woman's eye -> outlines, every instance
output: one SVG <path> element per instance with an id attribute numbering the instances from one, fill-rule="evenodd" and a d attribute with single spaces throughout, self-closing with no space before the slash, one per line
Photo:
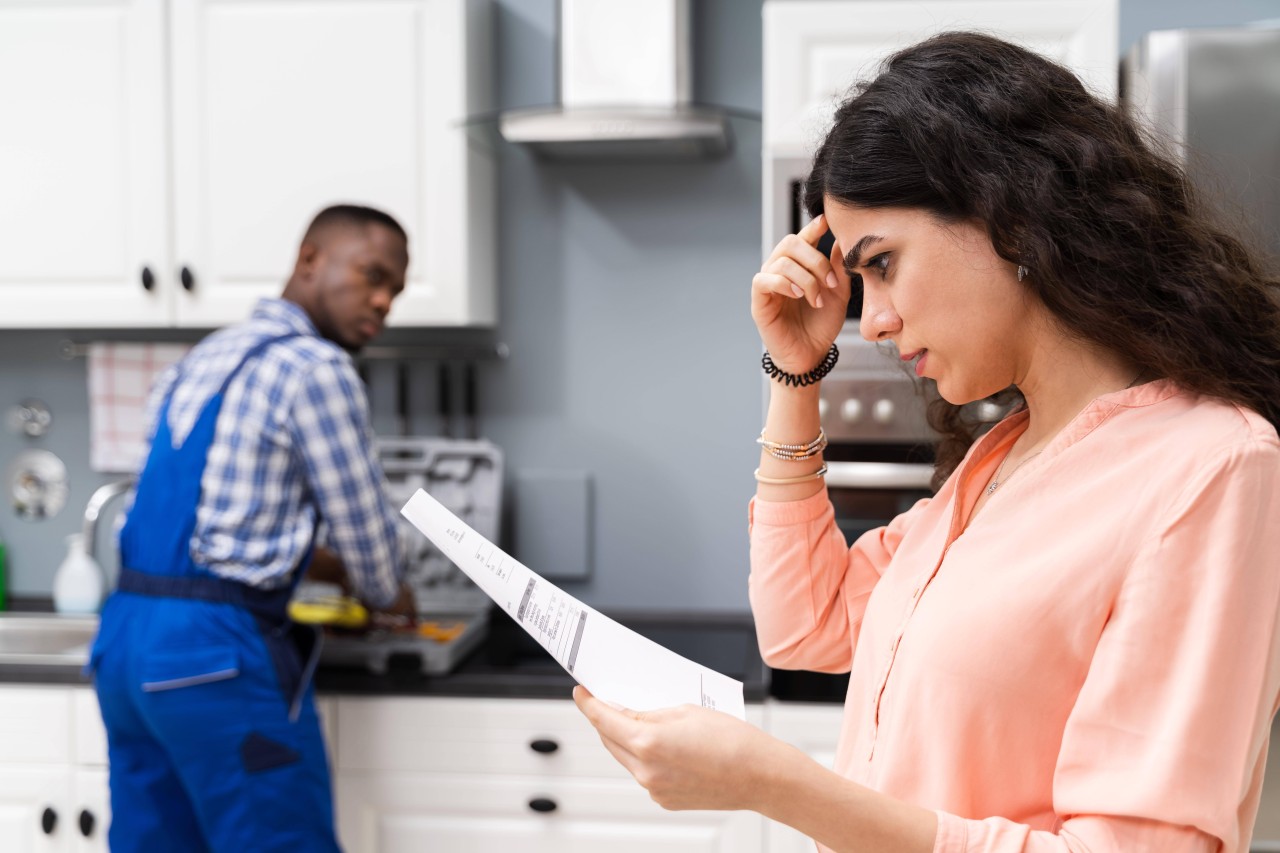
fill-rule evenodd
<path id="1" fill-rule="evenodd" d="M 864 266 L 869 269 L 875 269 L 879 274 L 883 278 L 887 273 L 889 262 L 889 253 L 886 252 L 878 255 L 869 260 Z"/>

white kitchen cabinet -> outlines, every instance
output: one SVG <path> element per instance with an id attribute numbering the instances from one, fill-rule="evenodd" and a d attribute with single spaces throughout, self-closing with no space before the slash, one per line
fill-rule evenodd
<path id="1" fill-rule="evenodd" d="M 839 703 L 800 703 L 769 701 L 764 710 L 767 730 L 774 736 L 797 747 L 828 769 L 833 767 L 843 713 L 843 705 Z M 772 821 L 767 821 L 767 853 L 813 853 L 815 846 L 812 840 L 788 826 Z"/>
<path id="2" fill-rule="evenodd" d="M 402 698 L 339 699 L 337 714 L 336 796 L 340 839 L 350 853 L 395 853 L 431 849 L 478 853 L 516 849 L 538 853 L 583 853 L 608 850 L 612 853 L 647 853 L 658 850 L 692 853 L 747 853 L 764 850 L 764 819 L 752 812 L 669 812 L 656 805 L 601 745 L 598 736 L 569 700 Z M 764 721 L 760 706 L 748 707 L 749 719 L 758 726 Z"/>
<path id="3" fill-rule="evenodd" d="M 6 841 L 4 849 L 16 853 L 56 851 L 63 853 L 106 853 L 105 831 L 109 816 L 105 740 L 94 696 L 88 689 L 59 686 L 0 685 L 0 837 Z"/>
<path id="4" fill-rule="evenodd" d="M 163 0 L 50 0 L 40 3 L 0 0 L 0 236 L 0 327 L 166 325 L 171 317 L 170 292 L 165 286 L 142 287 L 141 272 L 145 266 L 163 277 L 168 269 L 167 161 L 165 136 Z"/>
<path id="5" fill-rule="evenodd" d="M 490 110 L 490 3 L 473 0 L 298 0 L 256 4 L 230 0 L 0 0 L 0 110 L 6 129 L 0 136 L 0 219 L 5 249 L 0 255 L 1 327 L 213 327 L 245 318 L 259 296 L 278 295 L 291 270 L 297 245 L 310 215 L 336 201 L 370 204 L 392 213 L 409 232 L 411 261 L 406 291 L 392 310 L 392 325 L 484 326 L 496 321 L 494 239 L 496 195 L 494 153 L 463 126 L 467 117 Z"/>
<path id="6" fill-rule="evenodd" d="M 1093 91 L 1114 99 L 1118 57 L 1118 0 L 854 0 L 766 0 L 763 9 L 763 144 L 768 156 L 811 156 L 828 125 L 835 107 L 857 81 L 872 77 L 879 63 L 894 51 L 945 30 L 976 29 L 1014 41 L 1065 64 L 1080 74 Z"/>

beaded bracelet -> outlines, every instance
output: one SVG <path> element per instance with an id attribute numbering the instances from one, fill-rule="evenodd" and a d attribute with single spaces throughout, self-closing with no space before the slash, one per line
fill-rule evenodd
<path id="1" fill-rule="evenodd" d="M 834 367 L 838 360 L 839 352 L 837 345 L 833 343 L 821 362 L 813 369 L 804 374 L 796 375 L 787 373 L 776 366 L 767 350 L 763 353 L 762 366 L 767 375 L 790 386 L 804 387 L 816 383 L 826 376 Z"/>
<path id="2" fill-rule="evenodd" d="M 822 478 L 828 473 L 828 468 L 825 463 L 817 470 L 809 474 L 796 477 L 786 478 L 779 478 L 769 477 L 761 475 L 758 467 L 754 473 L 755 479 L 761 483 L 773 485 L 788 485 L 806 482 Z"/>
<path id="3" fill-rule="evenodd" d="M 822 452 L 829 444 L 824 430 L 820 427 L 819 435 L 809 443 L 801 445 L 792 445 L 773 442 L 765 439 L 763 429 L 757 441 L 773 458 L 785 461 L 801 461 L 812 458 Z"/>

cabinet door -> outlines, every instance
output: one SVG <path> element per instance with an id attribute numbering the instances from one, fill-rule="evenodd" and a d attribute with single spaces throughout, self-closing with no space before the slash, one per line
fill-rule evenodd
<path id="1" fill-rule="evenodd" d="M 410 281 L 390 317 L 392 323 L 452 325 L 492 321 L 492 276 L 472 261 L 492 257 L 491 225 L 473 233 L 483 223 L 481 198 L 491 191 L 492 159 L 468 144 L 461 120 L 483 104 L 478 95 L 486 90 L 488 56 L 470 38 L 485 30 L 478 12 L 488 4 L 451 0 L 309 0 L 260 4 L 232 0 L 173 0 L 171 15 L 176 269 L 188 269 L 190 287 L 176 292 L 177 324 L 208 328 L 244 318 L 259 297 L 278 295 L 292 270 L 298 243 L 310 216 L 331 203 L 352 202 L 381 207 L 399 220 L 410 236 Z"/>
<path id="2" fill-rule="evenodd" d="M 49 0 L 40 3 L 0 0 L 0 222 L 0 327 L 84 327 L 166 325 L 169 321 L 167 207 L 162 0 Z M 149 267 L 154 277 L 150 291 L 143 284 L 142 270 Z"/>
<path id="3" fill-rule="evenodd" d="M 336 781 L 339 832 L 343 847 L 352 853 L 416 853 L 423 850 L 447 850 L 456 853 L 504 853 L 515 849 L 527 853 L 652 853 L 752 853 L 763 850 L 763 818 L 751 812 L 669 812 L 659 808 L 635 782 L 598 779 L 539 779 L 501 776 L 354 772 L 339 772 Z"/>
<path id="4" fill-rule="evenodd" d="M 943 30 L 979 29 L 1025 45 L 1076 70 L 1095 93 L 1114 98 L 1118 49 L 1118 0 L 923 0 L 907 3 L 890 0 L 775 0 L 764 4 L 763 104 L 765 149 L 777 155 L 811 156 L 838 102 L 858 80 L 873 77 L 879 63 L 893 52 Z"/>
<path id="5" fill-rule="evenodd" d="M 770 734 L 799 748 L 825 767 L 832 768 L 842 721 L 843 709 L 842 704 L 804 703 L 775 703 L 766 706 L 766 727 Z M 767 820 L 768 853 L 813 853 L 815 845 L 812 840 L 788 826 Z"/>
<path id="6" fill-rule="evenodd" d="M 110 804 L 108 772 L 105 768 L 79 769 L 74 775 L 70 810 L 67 816 L 69 824 L 66 831 L 71 840 L 68 848 L 74 853 L 108 853 L 107 832 L 110 820 Z"/>
<path id="7" fill-rule="evenodd" d="M 6 853 L 49 853 L 69 850 L 75 827 L 67 805 L 70 801 L 70 769 L 65 765 L 21 765 L 0 763 L 0 834 Z"/>

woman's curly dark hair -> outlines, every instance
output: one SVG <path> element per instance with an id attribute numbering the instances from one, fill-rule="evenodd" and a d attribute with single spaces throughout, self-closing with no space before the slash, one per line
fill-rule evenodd
<path id="1" fill-rule="evenodd" d="M 805 206 L 816 217 L 827 197 L 858 207 L 908 207 L 926 210 L 943 221 L 981 221 L 998 255 L 1031 271 L 1023 284 L 1042 301 L 1067 333 L 1123 355 L 1148 378 L 1167 378 L 1189 391 L 1211 395 L 1253 410 L 1280 426 L 1280 283 L 1241 241 L 1213 223 L 1210 209 L 1196 197 L 1183 171 L 1118 108 L 1088 93 L 1074 73 L 1024 48 L 978 33 L 943 33 L 894 54 L 873 81 L 860 85 L 835 114 L 834 124 L 819 149 L 805 187 Z M 931 425 L 943 436 L 937 449 L 937 483 L 950 474 L 974 439 L 973 425 L 961 419 L 959 408 L 940 400 L 930 410 Z"/>

